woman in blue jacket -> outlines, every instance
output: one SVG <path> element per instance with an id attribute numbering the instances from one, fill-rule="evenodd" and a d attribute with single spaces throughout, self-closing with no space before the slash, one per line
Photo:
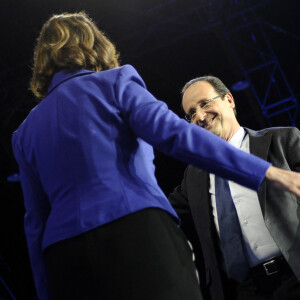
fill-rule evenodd
<path id="1" fill-rule="evenodd" d="M 13 149 L 19 165 L 26 209 L 25 229 L 33 273 L 39 299 L 75 299 L 186 300 L 201 299 L 190 248 L 178 228 L 178 218 L 158 186 L 154 175 L 153 154 L 152 146 L 165 153 L 206 170 L 221 175 L 253 189 L 258 189 L 267 171 L 273 170 L 269 163 L 234 149 L 228 144 L 207 131 L 186 122 L 167 109 L 166 104 L 154 98 L 146 89 L 144 82 L 132 66 L 118 67 L 118 55 L 113 45 L 85 13 L 53 15 L 44 25 L 37 42 L 31 86 L 33 93 L 42 100 L 29 114 L 13 136 Z"/>

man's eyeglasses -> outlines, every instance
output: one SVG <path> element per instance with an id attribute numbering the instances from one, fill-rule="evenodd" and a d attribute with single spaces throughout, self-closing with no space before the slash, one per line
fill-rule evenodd
<path id="1" fill-rule="evenodd" d="M 191 109 L 188 114 L 185 114 L 185 119 L 189 122 L 193 122 L 195 120 L 196 116 L 196 112 L 197 108 L 199 108 L 205 111 L 211 107 L 212 105 L 212 101 L 220 97 L 222 97 L 221 94 L 210 99 L 201 101 L 202 102 L 198 103 L 196 107 Z"/>

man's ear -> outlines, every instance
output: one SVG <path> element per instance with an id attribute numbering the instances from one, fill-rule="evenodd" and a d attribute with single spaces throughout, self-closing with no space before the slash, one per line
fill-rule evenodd
<path id="1" fill-rule="evenodd" d="M 225 96 L 227 101 L 230 105 L 231 108 L 234 108 L 235 106 L 235 102 L 233 97 L 231 93 L 227 93 Z"/>

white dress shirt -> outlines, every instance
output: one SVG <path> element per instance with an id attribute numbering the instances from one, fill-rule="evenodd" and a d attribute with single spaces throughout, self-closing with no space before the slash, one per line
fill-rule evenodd
<path id="1" fill-rule="evenodd" d="M 250 267 L 257 265 L 267 260 L 272 257 L 281 255 L 281 253 L 274 241 L 265 225 L 258 197 L 256 192 L 250 189 L 246 188 L 231 181 L 229 181 L 229 185 L 234 204 L 236 208 L 242 232 L 246 247 L 246 253 Z M 249 141 L 249 136 L 241 126 L 240 128 L 234 135 L 229 142 L 232 145 L 248 153 L 250 152 Z M 219 233 L 219 227 L 216 208 L 215 187 L 215 176 L 210 173 L 210 187 L 209 191 L 211 196 L 211 200 L 214 219 L 218 233 Z"/>

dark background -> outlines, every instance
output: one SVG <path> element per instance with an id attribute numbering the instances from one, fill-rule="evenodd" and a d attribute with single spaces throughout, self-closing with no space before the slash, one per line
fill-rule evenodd
<path id="1" fill-rule="evenodd" d="M 0 299 L 11 299 L 4 283 L 8 285 L 18 299 L 35 299 L 22 224 L 24 211 L 20 182 L 7 181 L 8 177 L 18 172 L 12 153 L 10 141 L 12 133 L 35 105 L 35 101 L 28 89 L 34 43 L 43 23 L 54 13 L 86 11 L 115 43 L 121 54 L 121 64 L 133 64 L 145 81 L 148 88 L 157 98 L 164 100 L 173 111 L 182 116 L 180 90 L 187 81 L 198 76 L 210 74 L 220 77 L 229 88 L 238 81 L 247 79 L 252 84 L 243 91 L 232 91 L 236 101 L 239 121 L 242 125 L 255 129 L 271 126 L 284 126 L 293 125 L 300 127 L 298 108 L 300 95 L 299 76 L 299 56 L 300 44 L 299 19 L 299 0 L 271 0 L 267 1 L 247 0 L 89 0 L 11 0 L 1 2 L 0 19 L 1 46 L 0 65 Z M 156 171 L 158 182 L 167 195 L 174 187 L 180 183 L 185 167 L 182 163 L 156 152 Z M 275 103 L 290 96 L 292 100 L 272 109 L 278 114 L 273 117 L 258 103 L 256 96 L 262 99 L 266 94 L 266 105 Z M 264 62 L 271 61 L 276 64 L 276 69 L 261 67 Z M 269 91 L 267 85 L 272 76 L 272 85 Z M 258 68 L 255 72 L 245 73 L 252 68 Z M 289 109 L 290 102 L 295 106 Z"/>

